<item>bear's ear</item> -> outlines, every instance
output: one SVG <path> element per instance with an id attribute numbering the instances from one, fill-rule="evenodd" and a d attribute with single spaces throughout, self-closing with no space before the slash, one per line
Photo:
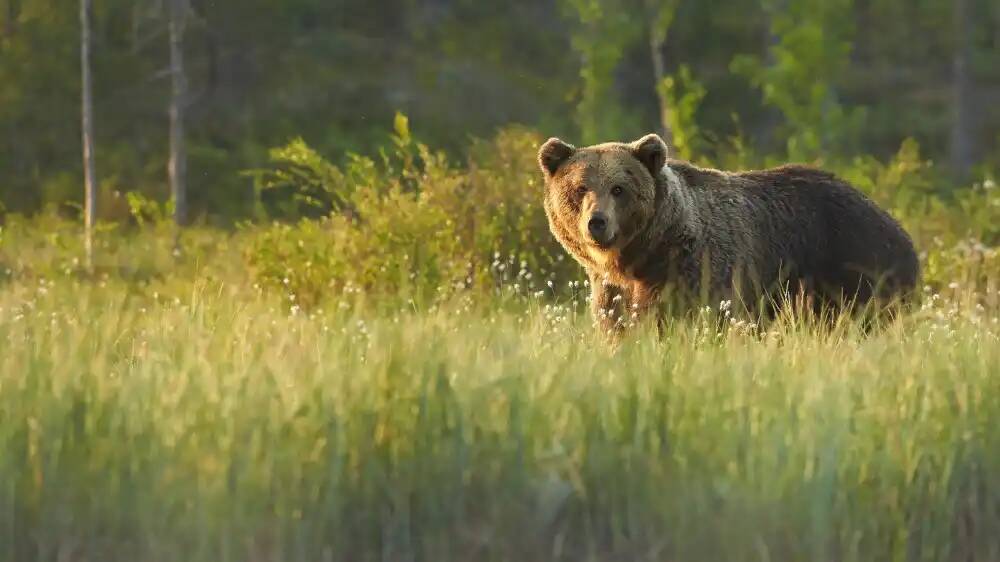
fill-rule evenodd
<path id="1" fill-rule="evenodd" d="M 568 144 L 557 138 L 552 137 L 540 147 L 538 155 L 539 163 L 546 180 L 550 179 L 556 172 L 563 163 L 564 163 L 575 153 L 576 149 L 573 145 Z"/>
<path id="2" fill-rule="evenodd" d="M 630 145 L 633 154 L 650 172 L 655 179 L 666 163 L 668 153 L 668 149 L 664 141 L 657 134 L 648 134 Z"/>

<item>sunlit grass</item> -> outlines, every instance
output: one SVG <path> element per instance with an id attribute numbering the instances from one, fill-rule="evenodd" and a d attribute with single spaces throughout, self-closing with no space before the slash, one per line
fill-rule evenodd
<path id="1" fill-rule="evenodd" d="M 70 280 L 9 283 L 0 294 L 0 560 L 935 560 L 997 560 L 1000 556 L 1000 338 L 996 295 L 948 294 L 924 298 L 924 307 L 867 337 L 848 321 L 831 330 L 792 320 L 754 330 L 724 329 L 708 315 L 670 325 L 662 341 L 647 329 L 614 351 L 595 337 L 581 306 L 530 303 L 504 311 L 470 302 L 428 310 L 372 311 L 349 304 L 302 310 L 276 299 L 213 282 L 199 282 L 182 297 L 130 292 L 118 282 L 86 283 Z"/>

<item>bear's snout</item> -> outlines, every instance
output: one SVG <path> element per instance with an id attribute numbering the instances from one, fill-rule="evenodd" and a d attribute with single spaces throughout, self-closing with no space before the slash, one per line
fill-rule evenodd
<path id="1" fill-rule="evenodd" d="M 588 221 L 587 226 L 588 231 L 592 239 L 600 245 L 605 245 L 611 243 L 615 234 L 610 224 L 608 216 L 604 213 L 599 211 L 592 214 Z"/>
<path id="2" fill-rule="evenodd" d="M 588 228 L 591 234 L 596 237 L 603 236 L 607 226 L 607 218 L 601 213 L 595 213 L 590 219 L 588 223 Z"/>

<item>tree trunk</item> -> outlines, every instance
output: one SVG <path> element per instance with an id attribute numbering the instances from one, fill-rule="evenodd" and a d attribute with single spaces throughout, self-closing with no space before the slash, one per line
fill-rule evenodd
<path id="1" fill-rule="evenodd" d="M 660 33 L 658 33 L 654 23 L 650 26 L 649 35 L 649 46 L 653 69 L 654 86 L 658 101 L 660 117 L 660 133 L 663 139 L 671 147 L 673 143 L 673 138 L 671 125 L 670 102 L 664 87 L 664 81 L 666 77 L 665 61 L 662 53 L 663 45 L 663 40 Z"/>
<path id="2" fill-rule="evenodd" d="M 90 60 L 91 34 L 90 22 L 91 8 L 91 0 L 80 0 L 81 47 L 81 102 L 83 162 L 85 186 L 84 207 L 84 238 L 86 266 L 89 272 L 93 267 L 93 230 L 96 212 L 96 176 L 94 156 L 94 141 L 92 83 Z"/>
<path id="3" fill-rule="evenodd" d="M 183 58 L 183 38 L 185 29 L 186 7 L 186 0 L 171 0 L 169 18 L 170 70 L 172 85 L 169 111 L 170 127 L 170 149 L 168 171 L 171 193 L 174 204 L 174 219 L 177 226 L 185 224 L 187 217 L 186 171 L 187 167 L 184 131 L 184 117 L 187 89 Z"/>
<path id="4" fill-rule="evenodd" d="M 14 34 L 15 26 L 15 21 L 17 17 L 18 7 L 16 3 L 18 0 L 7 0 L 6 4 L 4 26 L 4 35 L 8 37 L 12 36 Z"/>
<path id="5" fill-rule="evenodd" d="M 969 0 L 953 0 L 954 55 L 952 69 L 952 78 L 953 116 L 950 144 L 950 162 L 953 175 L 957 181 L 966 181 L 973 165 L 973 150 L 972 93 L 973 85 L 969 66 L 971 55 L 972 12 Z"/>

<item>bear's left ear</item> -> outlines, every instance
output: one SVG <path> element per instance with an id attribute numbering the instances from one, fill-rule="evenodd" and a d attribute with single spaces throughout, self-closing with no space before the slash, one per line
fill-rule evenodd
<path id="1" fill-rule="evenodd" d="M 666 163 L 668 153 L 668 149 L 664 141 L 657 134 L 648 134 L 630 145 L 633 154 L 650 172 L 655 179 Z"/>
<path id="2" fill-rule="evenodd" d="M 561 140 L 553 137 L 544 143 L 539 149 L 538 158 L 540 166 L 546 180 L 551 179 L 562 164 L 564 163 L 575 153 L 576 149 L 573 145 L 568 144 Z"/>

